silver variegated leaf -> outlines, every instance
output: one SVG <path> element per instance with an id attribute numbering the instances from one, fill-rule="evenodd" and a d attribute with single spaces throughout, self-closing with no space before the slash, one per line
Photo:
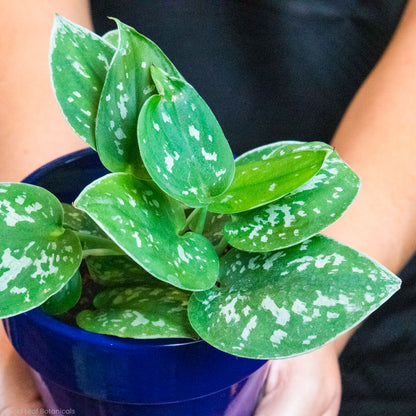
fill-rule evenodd
<path id="1" fill-rule="evenodd" d="M 321 236 L 317 236 L 299 245 L 275 252 L 257 254 L 232 250 L 221 259 L 219 286 L 204 292 L 193 293 L 188 307 L 191 324 L 199 335 L 206 341 L 219 349 L 238 356 L 266 359 L 277 359 L 305 353 L 325 344 L 358 324 L 397 291 L 400 286 L 400 280 L 380 264 L 364 255 L 331 239 Z"/>
<path id="2" fill-rule="evenodd" d="M 128 172 L 143 178 L 149 177 L 141 159 L 137 139 L 137 121 L 140 110 L 145 101 L 152 95 L 156 93 L 155 87 L 150 75 L 150 68 L 152 64 L 159 66 L 175 77 L 182 78 L 174 66 L 158 47 L 151 41 L 130 27 L 115 19 L 118 26 L 118 46 L 111 62 L 102 92 L 97 115 L 96 134 L 97 150 L 101 160 L 106 168 L 113 172 Z M 107 34 L 113 43 L 115 35 Z"/>
<path id="3" fill-rule="evenodd" d="M 234 175 L 234 159 L 228 143 L 217 121 L 208 106 L 198 94 L 192 86 L 182 80 L 170 76 L 159 68 L 153 66 L 151 70 L 152 76 L 159 94 L 148 99 L 140 112 L 138 127 L 139 145 L 143 160 L 147 169 L 151 176 L 161 189 L 174 198 L 192 207 L 206 206 L 218 195 L 225 191 L 231 182 Z"/>
<path id="4" fill-rule="evenodd" d="M 154 278 L 134 261 L 126 256 L 91 256 L 85 259 L 92 280 L 104 286 L 129 286 L 136 285 L 139 283 L 145 283 Z"/>
<path id="5" fill-rule="evenodd" d="M 64 212 L 64 227 L 76 231 L 81 243 L 83 255 L 87 261 L 90 255 L 98 255 L 100 250 L 105 249 L 109 254 L 108 249 L 118 255 L 123 254 L 119 248 L 98 226 L 85 212 L 78 209 L 71 205 L 63 203 L 62 205 Z"/>
<path id="6" fill-rule="evenodd" d="M 62 111 L 68 122 L 78 135 L 89 145 L 95 149 L 95 121 L 101 92 L 110 62 L 115 50 L 112 45 L 106 42 L 100 37 L 87 29 L 73 23 L 58 14 L 55 18 L 51 36 L 50 51 L 50 64 L 52 83 L 57 100 Z"/>
<path id="7" fill-rule="evenodd" d="M 99 294 L 93 301 L 97 309 L 92 311 L 88 310 L 82 311 L 77 317 L 77 322 L 80 327 L 88 331 L 115 336 L 144 339 L 149 338 L 185 338 L 198 339 L 198 336 L 192 328 L 187 317 L 187 309 L 189 294 L 177 288 L 156 281 L 145 285 L 128 288 L 117 288 L 109 289 Z"/>
<path id="8" fill-rule="evenodd" d="M 224 228 L 224 235 L 229 244 L 241 250 L 256 252 L 267 252 L 297 244 L 320 232 L 341 217 L 354 200 L 360 188 L 360 179 L 334 151 L 325 161 L 323 167 L 312 179 L 289 194 L 269 204 L 253 210 L 233 215 L 232 222 L 226 224 Z"/>
<path id="9" fill-rule="evenodd" d="M 185 218 L 183 206 L 163 193 L 153 182 L 140 180 L 128 174 L 120 173 L 107 175 L 97 180 L 84 189 L 75 202 L 76 207 L 88 213 L 106 233 L 120 248 L 147 271 L 154 276 L 175 286 L 189 290 L 204 290 L 210 287 L 215 283 L 218 273 L 218 258 L 213 247 L 206 238 L 199 234 L 190 232 L 180 235 L 185 225 Z"/>
<path id="10" fill-rule="evenodd" d="M 0 189 L 0 317 L 3 318 L 27 311 L 40 305 L 63 287 L 75 273 L 81 263 L 81 245 L 74 231 L 63 229 L 63 211 L 60 202 L 49 192 L 36 186 L 18 183 L 2 183 Z"/>
<path id="11" fill-rule="evenodd" d="M 234 178 L 229 188 L 213 202 L 208 206 L 211 212 L 232 214 L 253 209 L 273 201 L 294 190 L 309 180 L 318 172 L 327 156 L 333 150 L 330 146 L 315 142 L 310 143 L 296 142 L 291 141 L 274 143 L 257 148 L 244 154 L 235 160 L 236 169 Z"/>
<path id="12" fill-rule="evenodd" d="M 101 230 L 98 226 L 85 212 L 80 210 L 69 204 L 63 203 L 62 205 L 64 213 L 64 218 L 63 222 L 65 227 L 70 229 L 84 233 L 89 235 L 103 238 L 107 238 L 106 234 Z"/>

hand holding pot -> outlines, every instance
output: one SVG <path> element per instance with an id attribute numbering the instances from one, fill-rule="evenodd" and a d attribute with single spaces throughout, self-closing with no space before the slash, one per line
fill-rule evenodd
<path id="1" fill-rule="evenodd" d="M 333 344 L 329 344 L 313 352 L 289 359 L 274 361 L 270 362 L 270 371 L 266 387 L 265 395 L 256 412 L 255 416 L 273 416 L 277 415 L 294 416 L 336 416 L 338 413 L 341 395 L 341 382 L 336 348 Z"/>

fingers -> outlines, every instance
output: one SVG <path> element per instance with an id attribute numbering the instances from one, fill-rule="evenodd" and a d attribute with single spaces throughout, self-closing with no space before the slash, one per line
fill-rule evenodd
<path id="1" fill-rule="evenodd" d="M 341 394 L 341 385 L 337 354 L 332 345 L 305 355 L 283 360 L 271 362 L 270 370 L 266 388 L 266 393 L 256 411 L 255 416 L 336 416 L 339 410 Z"/>

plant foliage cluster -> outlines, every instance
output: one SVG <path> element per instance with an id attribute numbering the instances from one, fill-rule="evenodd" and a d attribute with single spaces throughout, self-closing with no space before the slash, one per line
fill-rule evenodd
<path id="1" fill-rule="evenodd" d="M 96 152 L 110 173 L 88 185 L 71 205 L 61 204 L 51 193 L 34 185 L 11 183 L 0 183 L 0 316 L 9 317 L 40 306 L 50 314 L 59 314 L 77 304 L 81 291 L 80 263 L 84 260 L 92 278 L 102 289 L 94 300 L 94 310 L 82 310 L 77 317 L 77 324 L 88 331 L 131 338 L 202 338 L 219 349 L 240 356 L 255 358 L 279 358 L 304 353 L 328 342 L 358 323 L 378 307 L 398 289 L 400 281 L 381 265 L 364 255 L 319 233 L 339 218 L 353 201 L 359 189 L 359 179 L 330 146 L 319 142 L 278 142 L 254 149 L 234 159 L 231 149 L 214 115 L 204 101 L 157 46 L 132 28 L 116 20 L 117 28 L 101 37 L 57 15 L 51 37 L 50 62 L 53 87 L 60 107 L 69 124 Z"/>

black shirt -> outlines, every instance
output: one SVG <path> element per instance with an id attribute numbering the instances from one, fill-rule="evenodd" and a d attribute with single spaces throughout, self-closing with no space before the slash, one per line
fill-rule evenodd
<path id="1" fill-rule="evenodd" d="M 197 90 L 210 106 L 217 117 L 235 154 L 240 154 L 254 147 L 279 140 L 330 140 L 349 102 L 384 50 L 400 18 L 405 0 L 245 0 L 139 0 L 91 0 L 95 30 L 101 34 L 116 27 L 106 16 L 113 16 L 134 27 L 157 43 L 184 76 Z M 343 378 L 343 400 L 340 415 L 369 416 L 412 416 L 416 415 L 416 281 L 416 267 L 411 263 L 403 275 L 404 281 L 402 289 L 363 324 L 351 340 L 341 358 L 341 367 Z"/>

